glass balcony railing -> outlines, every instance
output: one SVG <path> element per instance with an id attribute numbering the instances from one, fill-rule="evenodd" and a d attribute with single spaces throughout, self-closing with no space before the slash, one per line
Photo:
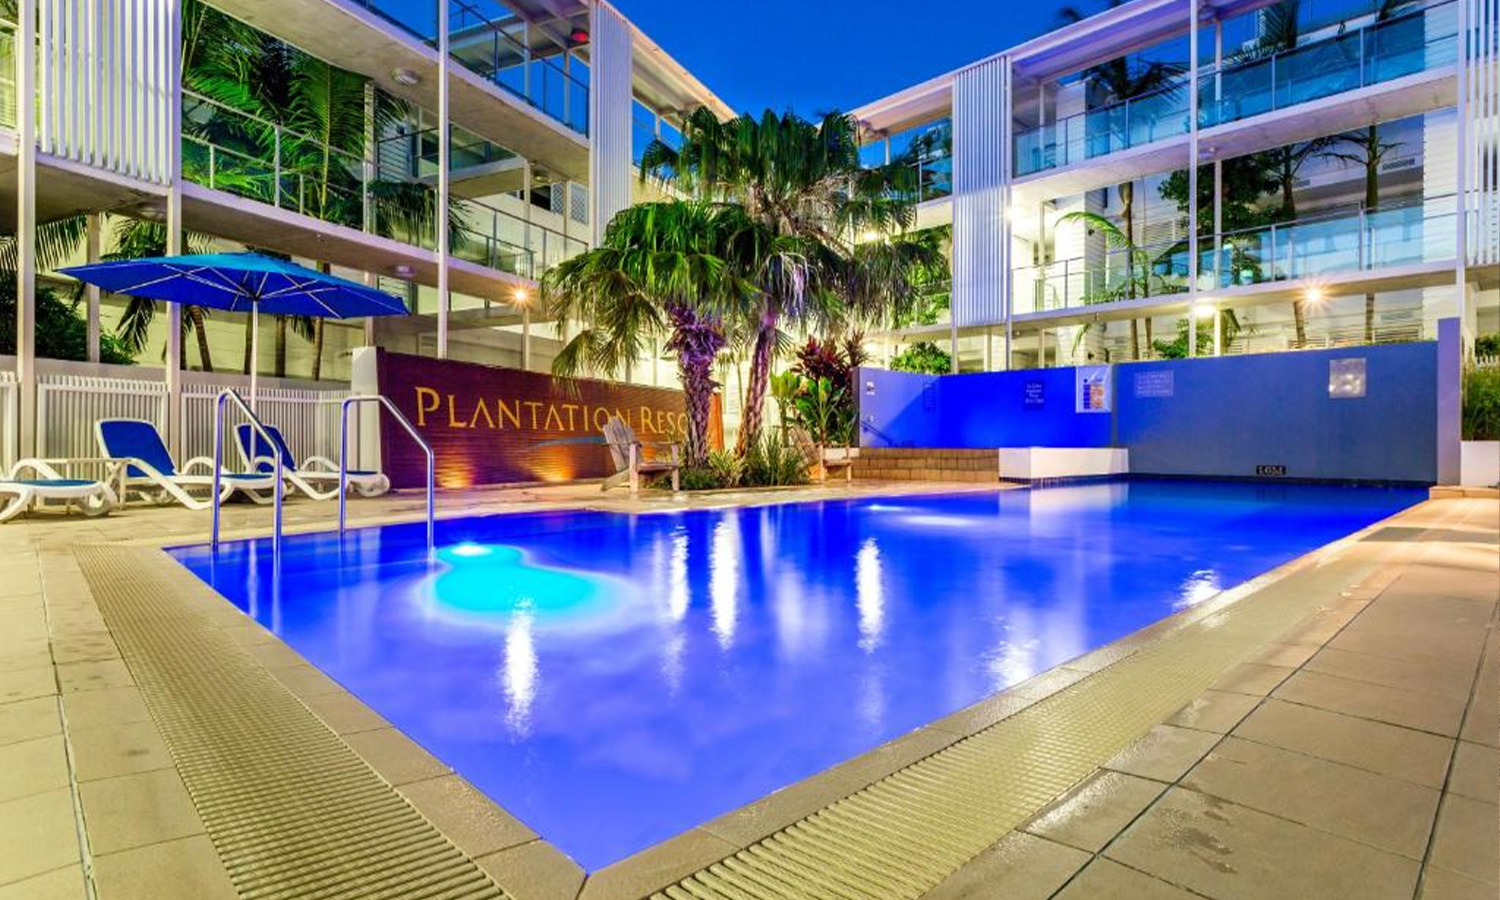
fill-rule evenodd
<path id="1" fill-rule="evenodd" d="M 587 250 L 587 242 L 566 236 L 556 231 L 480 201 L 463 200 L 461 213 L 465 225 L 462 241 L 449 241 L 454 256 L 498 270 L 530 278 L 539 278 L 548 268 Z"/>
<path id="2" fill-rule="evenodd" d="M 15 23 L 0 20 L 0 126 L 11 128 L 17 127 L 17 96 L 15 78 Z"/>
<path id="3" fill-rule="evenodd" d="M 383 162 L 369 165 L 359 156 L 329 147 L 313 138 L 191 93 L 184 93 L 183 173 L 186 180 L 254 201 L 428 249 L 435 247 L 436 190 L 408 165 L 387 169 Z M 547 268 L 588 248 L 585 243 L 476 200 L 454 199 L 455 227 L 450 228 L 450 251 L 455 257 L 527 277 L 538 277 Z M 455 165 L 464 158 L 462 148 L 454 149 Z"/>
<path id="4" fill-rule="evenodd" d="M 1457 6 L 1455 0 L 1444 1 L 1288 50 L 1199 75 L 1200 128 L 1208 128 L 1413 74 L 1456 64 L 1457 54 Z"/>
<path id="5" fill-rule="evenodd" d="M 437 128 L 431 128 L 388 136 L 379 141 L 377 152 L 379 176 L 413 179 L 433 179 L 437 176 L 439 151 Z M 518 158 L 515 153 L 492 142 L 464 134 L 455 128 L 450 150 L 450 170 L 461 178 L 465 170 Z"/>
<path id="6" fill-rule="evenodd" d="M 449 0 L 450 55 L 468 69 L 509 91 L 576 132 L 588 135 L 588 87 L 584 82 L 567 71 L 551 56 L 540 56 L 526 43 L 516 38 L 512 32 L 527 33 L 525 23 L 511 11 L 490 0 Z"/>
<path id="7" fill-rule="evenodd" d="M 1457 0 L 1444 1 L 1253 60 L 1235 62 L 1199 74 L 1199 127 L 1208 128 L 1409 75 L 1454 64 L 1457 56 Z M 1189 95 L 1184 81 L 1155 92 L 1078 114 L 1016 135 L 1014 173 L 1018 177 L 1067 166 L 1186 133 L 1189 129 Z"/>
<path id="8" fill-rule="evenodd" d="M 516 36 L 528 33 L 524 19 L 495 0 L 438 0 L 449 3 L 449 50 L 452 58 L 480 76 L 505 89 L 580 134 L 588 134 L 588 88 L 586 82 L 569 73 L 551 57 L 541 55 Z M 357 5 L 379 15 L 430 46 L 438 47 L 437 7 L 434 0 L 353 0 Z"/>
<path id="9" fill-rule="evenodd" d="M 909 170 L 911 177 L 909 184 L 901 186 L 903 191 L 910 190 L 919 203 L 950 196 L 953 190 L 952 138 L 951 119 L 945 118 L 863 145 L 860 150 L 861 165 L 867 168 L 878 168 L 888 165 Z"/>
<path id="10" fill-rule="evenodd" d="M 1184 85 L 1178 84 L 1139 97 L 1064 118 L 1056 122 L 1018 134 L 1015 139 L 1015 175 L 1019 177 L 1054 168 L 1058 168 L 1189 132 L 1189 99 Z"/>
<path id="11" fill-rule="evenodd" d="M 1203 291 L 1452 260 L 1457 252 L 1454 201 L 1451 196 L 1396 204 L 1375 209 L 1335 213 L 1223 234 L 1216 251 L 1212 237 L 1199 238 L 1199 291 Z M 1095 259 L 1073 259 L 1012 270 L 1016 314 L 1075 308 L 1184 293 L 1189 289 L 1187 241 L 1141 247 L 1133 254 L 1115 250 Z"/>
<path id="12" fill-rule="evenodd" d="M 235 195 L 349 227 L 370 231 L 370 206 L 378 201 L 362 158 L 328 146 L 313 138 L 186 91 L 183 98 L 183 175 L 186 180 Z"/>
<path id="13" fill-rule="evenodd" d="M 1080 258 L 1013 269 L 1012 283 L 1015 294 L 1014 311 L 1020 314 L 1086 306 L 1181 293 L 1187 290 L 1188 251 L 1184 242 L 1155 244 L 1138 248 L 1133 254 L 1123 250 L 1107 251 L 1094 261 Z"/>
<path id="14" fill-rule="evenodd" d="M 1200 262 L 1200 270 L 1211 283 L 1222 288 L 1450 260 L 1456 255 L 1456 218 L 1452 196 L 1313 218 L 1225 234 L 1219 251 L 1208 250 Z"/>

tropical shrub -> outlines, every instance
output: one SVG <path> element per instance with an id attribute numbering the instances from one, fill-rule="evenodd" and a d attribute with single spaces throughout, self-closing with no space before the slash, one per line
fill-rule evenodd
<path id="1" fill-rule="evenodd" d="M 35 315 L 36 355 L 41 358 L 81 361 L 87 360 L 87 323 L 72 306 L 47 287 L 38 286 L 35 292 Z M 0 353 L 13 354 L 16 348 L 16 321 L 14 275 L 8 272 L 0 276 Z M 100 333 L 100 360 L 105 363 L 134 364 L 134 357 L 118 338 L 108 333 Z"/>
<path id="2" fill-rule="evenodd" d="M 858 368 L 867 360 L 862 335 L 854 334 L 840 342 L 811 339 L 797 352 L 797 361 L 789 372 L 777 379 L 771 388 L 782 408 L 783 426 L 790 424 L 804 428 L 815 442 L 823 446 L 850 443 L 857 414 L 857 388 Z"/>
<path id="3" fill-rule="evenodd" d="M 947 374 L 951 372 L 952 361 L 950 355 L 932 342 L 920 341 L 908 345 L 898 354 L 891 359 L 890 366 L 891 370 L 928 374 Z"/>
<path id="4" fill-rule="evenodd" d="M 856 411 L 845 387 L 837 386 L 827 377 L 812 378 L 800 377 L 799 388 L 791 399 L 791 417 L 793 424 L 802 427 L 814 442 L 821 446 L 841 446 L 850 443 Z"/>
<path id="5" fill-rule="evenodd" d="M 1500 356 L 1500 332 L 1480 335 L 1476 340 L 1474 350 L 1476 356 L 1483 357 L 1491 357 Z"/>
<path id="6" fill-rule="evenodd" d="M 721 481 L 718 473 L 706 465 L 681 468 L 679 475 L 679 486 L 682 491 L 696 491 L 720 489 L 725 486 Z M 657 480 L 656 487 L 670 486 L 670 475 L 665 478 Z"/>
<path id="7" fill-rule="evenodd" d="M 800 450 L 784 439 L 771 434 L 766 434 L 748 449 L 744 460 L 745 468 L 742 483 L 747 486 L 762 487 L 806 484 L 809 480 L 807 461 Z"/>
<path id="8" fill-rule="evenodd" d="M 727 450 L 720 449 L 711 451 L 707 458 L 707 467 L 717 479 L 721 487 L 734 487 L 739 485 L 746 469 L 746 462 L 732 452 Z"/>
<path id="9" fill-rule="evenodd" d="M 1464 383 L 1462 417 L 1462 437 L 1466 440 L 1500 440 L 1500 369 L 1471 369 L 1465 374 Z"/>

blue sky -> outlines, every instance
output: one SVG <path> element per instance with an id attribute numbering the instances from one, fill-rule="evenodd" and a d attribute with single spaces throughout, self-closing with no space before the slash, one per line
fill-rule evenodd
<path id="1" fill-rule="evenodd" d="M 736 110 L 791 109 L 808 116 L 834 108 L 847 110 L 1005 48 L 1054 27 L 1061 2 L 1050 0 L 770 0 L 612 0 L 618 8 Z M 1078 3 L 1089 12 L 1105 4 Z"/>

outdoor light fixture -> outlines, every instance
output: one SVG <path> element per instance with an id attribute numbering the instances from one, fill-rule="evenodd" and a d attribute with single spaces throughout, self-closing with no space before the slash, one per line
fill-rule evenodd
<path id="1" fill-rule="evenodd" d="M 1200 320 L 1205 320 L 1210 319 L 1217 313 L 1217 308 L 1210 302 L 1200 302 L 1193 307 L 1192 312 L 1194 317 Z"/>
<path id="2" fill-rule="evenodd" d="M 393 272 L 396 276 L 405 278 L 410 276 L 414 273 L 414 269 L 410 265 L 404 264 L 398 264 L 392 267 Z"/>
<path id="3" fill-rule="evenodd" d="M 1317 286 L 1310 286 L 1305 290 L 1304 299 L 1307 303 L 1314 304 L 1321 303 L 1325 298 L 1325 293 L 1323 289 Z"/>
<path id="4" fill-rule="evenodd" d="M 415 86 L 421 81 L 420 76 L 411 68 L 402 67 L 392 70 L 391 75 L 392 79 L 398 84 L 405 86 Z"/>
<path id="5" fill-rule="evenodd" d="M 569 36 L 572 43 L 576 45 L 588 44 L 590 37 L 589 31 L 581 27 L 574 27 Z"/>
<path id="6" fill-rule="evenodd" d="M 861 242 L 867 243 L 877 241 L 880 237 L 879 233 L 873 230 L 867 230 L 861 233 L 860 238 Z"/>
<path id="7" fill-rule="evenodd" d="M 527 291 L 524 287 L 518 287 L 514 289 L 513 298 L 516 304 L 523 305 L 527 303 L 529 299 L 529 295 Z"/>

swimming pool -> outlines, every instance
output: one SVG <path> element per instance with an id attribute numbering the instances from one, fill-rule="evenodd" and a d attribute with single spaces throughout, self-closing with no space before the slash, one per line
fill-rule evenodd
<path id="1" fill-rule="evenodd" d="M 863 499 L 631 516 L 597 511 L 480 516 L 438 522 L 438 561 L 427 562 L 422 524 L 360 529 L 340 543 L 334 534 L 288 537 L 278 574 L 266 540 L 173 550 L 183 564 L 545 838 L 593 871 L 1110 641 L 1422 500 L 1424 490 L 1138 481 L 1045 489 Z"/>

